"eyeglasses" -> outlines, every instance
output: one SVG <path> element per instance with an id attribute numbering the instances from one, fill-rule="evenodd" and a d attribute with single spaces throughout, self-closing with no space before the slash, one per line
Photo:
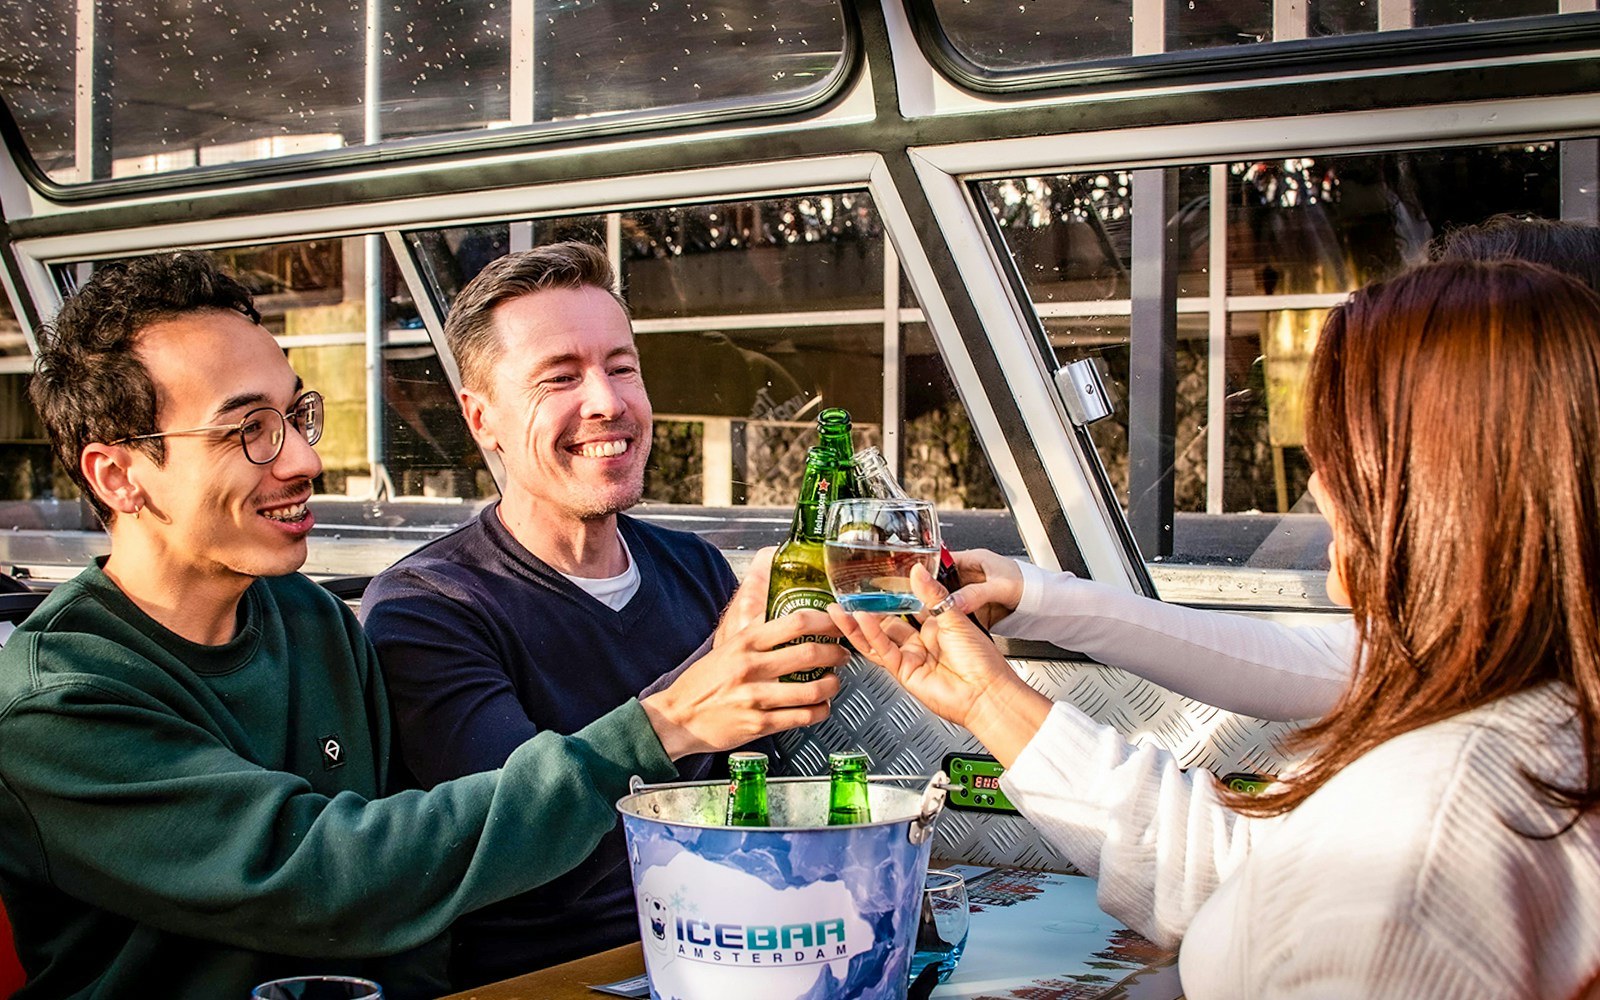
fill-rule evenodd
<path id="1" fill-rule="evenodd" d="M 285 412 L 269 406 L 249 410 L 239 422 L 125 437 L 110 443 L 116 446 L 131 441 L 216 432 L 237 432 L 246 459 L 255 465 L 271 464 L 281 453 L 288 426 L 293 426 L 312 447 L 320 440 L 323 422 L 323 397 L 315 390 L 300 395 Z"/>

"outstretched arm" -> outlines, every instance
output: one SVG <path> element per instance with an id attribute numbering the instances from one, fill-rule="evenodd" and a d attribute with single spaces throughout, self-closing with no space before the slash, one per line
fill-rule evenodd
<path id="1" fill-rule="evenodd" d="M 907 690 L 944 719 L 967 728 L 1008 768 L 1002 782 L 1009 798 L 1068 859 L 1098 879 L 1101 907 L 1162 944 L 1176 943 L 1201 904 L 1248 853 L 1251 824 L 1221 805 L 1214 780 L 1206 773 L 1192 780 L 1166 752 L 1129 746 L 1113 729 L 1099 725 L 1069 704 L 1055 704 L 1027 686 L 988 639 L 958 612 L 930 616 L 918 631 L 901 620 L 862 613 L 851 615 L 836 606 L 829 610 L 836 624 L 863 655 L 888 669 Z M 945 593 L 920 567 L 913 571 L 913 588 L 926 605 L 934 606 Z"/>
<path id="2" fill-rule="evenodd" d="M 1147 598 L 1067 573 L 1054 573 L 983 550 L 956 553 L 956 566 L 966 584 L 954 596 L 959 610 L 973 613 L 998 635 L 1049 641 L 1090 656 L 1098 662 L 1131 672 L 1176 692 L 1226 710 L 1278 721 L 1316 718 L 1326 714 L 1347 687 L 1356 655 L 1356 631 L 1348 615 L 1332 616 L 1325 625 L 1297 626 L 1218 611 L 1194 609 Z"/>
<path id="3" fill-rule="evenodd" d="M 1356 653 L 1356 631 L 1349 615 L 1340 615 L 1321 626 L 1295 626 L 1218 611 L 1194 609 L 1141 597 L 1095 582 L 1021 563 L 1022 599 L 1016 611 L 995 630 L 1002 634 L 1044 639 L 1087 654 L 1099 662 L 1124 669 L 1184 695 L 1224 709 L 1270 720 L 1321 718 L 1333 706 L 1348 685 Z"/>

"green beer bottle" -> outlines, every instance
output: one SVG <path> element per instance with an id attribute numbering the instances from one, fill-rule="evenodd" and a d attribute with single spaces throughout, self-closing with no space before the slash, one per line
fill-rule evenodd
<path id="1" fill-rule="evenodd" d="M 824 527 L 828 504 L 835 498 L 845 473 L 833 462 L 828 450 L 814 446 L 807 452 L 805 472 L 790 535 L 773 557 L 766 616 L 769 621 L 794 611 L 808 608 L 825 609 L 834 599 L 826 574 L 823 558 Z M 830 672 L 830 667 L 784 675 L 780 680 L 788 682 L 804 682 L 814 680 Z M 794 641 L 839 642 L 834 638 L 806 636 Z"/>
<path id="2" fill-rule="evenodd" d="M 821 446 L 829 452 L 835 464 L 846 471 L 845 480 L 839 494 L 832 499 L 843 499 L 869 496 L 859 478 L 853 462 L 854 449 L 851 436 L 852 421 L 849 412 L 845 408 L 832 407 L 821 410 L 817 419 Z"/>
<path id="3" fill-rule="evenodd" d="M 729 826 L 764 827 L 769 825 L 767 786 L 768 757 L 765 753 L 742 751 L 729 754 L 728 762 L 730 776 L 725 823 Z"/>
<path id="4" fill-rule="evenodd" d="M 871 822 L 867 776 L 867 754 L 858 750 L 829 752 L 830 784 L 828 826 L 861 824 Z"/>

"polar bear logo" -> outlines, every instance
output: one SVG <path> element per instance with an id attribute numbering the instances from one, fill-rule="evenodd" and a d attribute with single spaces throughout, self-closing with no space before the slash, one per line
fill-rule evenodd
<path id="1" fill-rule="evenodd" d="M 669 918 L 666 902 L 652 895 L 645 895 L 644 900 L 645 909 L 651 932 L 655 939 L 662 942 L 666 941 Z"/>

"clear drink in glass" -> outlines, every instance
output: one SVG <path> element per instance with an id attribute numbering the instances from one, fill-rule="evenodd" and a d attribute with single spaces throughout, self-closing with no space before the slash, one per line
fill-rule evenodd
<path id="1" fill-rule="evenodd" d="M 823 555 L 827 574 L 836 601 L 847 610 L 905 614 L 922 609 L 921 601 L 911 593 L 910 576 L 913 567 L 920 564 L 931 574 L 936 571 L 940 547 L 937 520 L 932 502 L 908 498 L 855 498 L 837 501 L 829 507 Z"/>

